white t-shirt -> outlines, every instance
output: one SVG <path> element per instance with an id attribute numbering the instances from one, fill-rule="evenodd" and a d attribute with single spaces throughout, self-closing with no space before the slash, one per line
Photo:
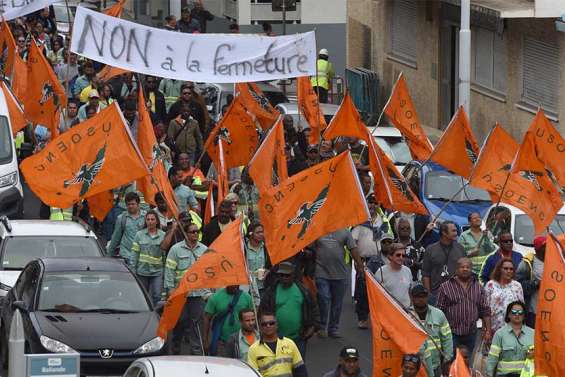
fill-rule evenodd
<path id="1" fill-rule="evenodd" d="M 403 265 L 400 270 L 393 270 L 389 263 L 388 265 L 383 266 L 376 271 L 375 276 L 376 280 L 381 283 L 388 293 L 399 301 L 402 306 L 406 308 L 410 307 L 410 302 L 409 291 L 412 280 L 412 274 L 410 269 Z"/>

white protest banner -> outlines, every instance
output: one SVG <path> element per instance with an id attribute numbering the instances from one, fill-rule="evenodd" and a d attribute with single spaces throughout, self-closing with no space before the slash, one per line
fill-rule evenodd
<path id="1" fill-rule="evenodd" d="M 6 21 L 11 20 L 15 18 L 24 16 L 28 14 L 49 6 L 58 0 L 0 0 L 0 18 L 3 17 Z"/>
<path id="2" fill-rule="evenodd" d="M 264 81 L 316 74 L 316 63 L 315 36 L 314 32 L 286 36 L 270 37 L 259 35 L 213 34 L 188 34 L 149 27 L 102 14 L 79 6 L 76 13 L 72 34 L 71 51 L 79 55 L 116 67 L 145 74 L 186 81 L 225 83 L 256 81 Z"/>

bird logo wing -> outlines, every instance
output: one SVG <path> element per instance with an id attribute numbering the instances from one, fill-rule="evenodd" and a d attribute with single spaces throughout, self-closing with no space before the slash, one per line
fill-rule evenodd
<path id="1" fill-rule="evenodd" d="M 64 181 L 64 186 L 65 188 L 71 185 L 83 183 L 82 184 L 81 190 L 79 195 L 81 197 L 87 193 L 95 178 L 99 173 L 104 165 L 105 159 L 106 143 L 97 153 L 95 159 L 91 165 L 83 164 L 73 178 Z"/>
<path id="2" fill-rule="evenodd" d="M 263 95 L 261 95 L 255 91 L 252 85 L 248 83 L 248 87 L 249 91 L 254 99 L 263 109 L 269 113 L 272 113 L 271 107 L 269 102 L 267 98 Z"/>
<path id="3" fill-rule="evenodd" d="M 465 145 L 466 153 L 468 157 L 473 164 L 475 164 L 477 160 L 477 154 L 476 154 L 472 145 L 466 137 L 465 140 Z"/>
<path id="4" fill-rule="evenodd" d="M 525 171 L 520 171 L 519 174 L 520 176 L 533 184 L 537 191 L 541 192 L 543 190 L 537 178 L 542 176 L 544 175 L 540 173 L 535 171 L 527 170 L 523 170 Z"/>
<path id="5" fill-rule="evenodd" d="M 414 199 L 405 181 L 401 178 L 389 167 L 387 167 L 388 174 L 390 178 L 390 179 L 396 188 L 402 193 L 404 197 L 410 201 L 414 201 Z"/>
<path id="6" fill-rule="evenodd" d="M 42 93 L 41 99 L 40 99 L 39 103 L 42 105 L 46 103 L 49 99 L 50 98 L 54 96 L 54 91 L 53 87 L 49 82 L 45 82 L 42 87 L 41 93 Z"/>

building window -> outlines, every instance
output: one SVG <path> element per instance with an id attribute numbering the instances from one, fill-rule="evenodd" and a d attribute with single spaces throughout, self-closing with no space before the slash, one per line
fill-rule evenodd
<path id="1" fill-rule="evenodd" d="M 559 99 L 560 67 L 559 48 L 558 44 L 546 41 L 541 41 L 533 38 L 525 37 L 523 47 L 523 57 L 522 68 L 523 79 L 522 100 L 526 105 L 530 105 L 536 108 L 541 105 L 546 110 L 551 113 L 557 113 Z"/>
<path id="2" fill-rule="evenodd" d="M 413 66 L 416 66 L 417 54 L 417 40 L 415 32 L 417 21 L 417 2 L 412 0 L 395 0 L 392 4 L 392 10 L 390 40 L 390 53 L 391 57 L 396 58 Z"/>
<path id="3" fill-rule="evenodd" d="M 477 27 L 472 29 L 472 53 L 471 80 L 476 89 L 485 89 L 495 95 L 501 96 L 505 96 L 506 91 L 507 69 L 507 61 L 505 41 L 502 35 L 486 29 Z"/>

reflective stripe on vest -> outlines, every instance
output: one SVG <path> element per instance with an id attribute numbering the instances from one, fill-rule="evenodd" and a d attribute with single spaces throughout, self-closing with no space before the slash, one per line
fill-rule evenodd
<path id="1" fill-rule="evenodd" d="M 330 69 L 330 64 L 327 60 L 321 59 L 317 59 L 317 76 L 313 76 L 311 79 L 312 86 L 318 86 L 323 88 L 327 90 L 329 87 L 328 73 Z"/>
<path id="2" fill-rule="evenodd" d="M 72 221 L 72 207 L 70 208 L 63 209 L 55 207 L 50 207 L 50 220 L 59 221 Z"/>

